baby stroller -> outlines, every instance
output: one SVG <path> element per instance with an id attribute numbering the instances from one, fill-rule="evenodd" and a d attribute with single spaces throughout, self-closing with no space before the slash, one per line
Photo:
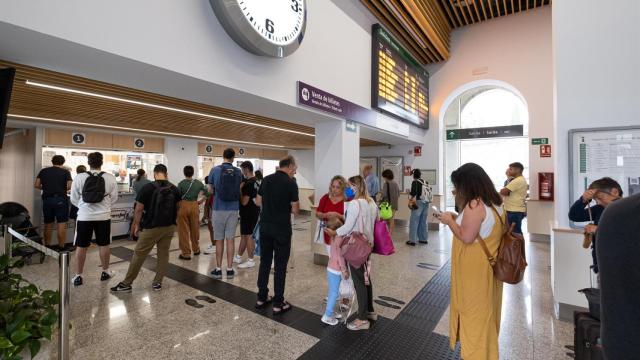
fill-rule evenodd
<path id="1" fill-rule="evenodd" d="M 0 205 L 0 225 L 4 225 L 11 226 L 15 231 L 36 242 L 42 244 L 43 240 L 41 236 L 37 232 L 30 219 L 28 210 L 21 204 L 14 202 L 5 202 Z M 44 262 L 45 254 L 19 241 L 20 245 L 12 247 L 12 257 L 22 257 L 27 265 L 31 265 L 36 258 L 41 265 Z M 14 243 L 19 240 L 14 240 Z"/>

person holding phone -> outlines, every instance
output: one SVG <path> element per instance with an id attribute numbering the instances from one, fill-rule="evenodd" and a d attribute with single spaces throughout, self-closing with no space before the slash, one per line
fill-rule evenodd
<path id="1" fill-rule="evenodd" d="M 436 215 L 442 223 L 449 227 L 454 235 L 451 256 L 450 345 L 453 350 L 458 340 L 461 344 L 461 356 L 465 359 L 499 359 L 499 347 L 498 343 L 501 313 L 503 283 L 493 276 L 493 270 L 477 238 L 482 237 L 491 254 L 497 254 L 506 221 L 506 214 L 502 207 L 503 201 L 486 172 L 478 164 L 466 163 L 451 174 L 451 179 L 456 191 L 456 204 L 460 205 L 461 211 L 459 215 L 449 212 L 440 213 Z"/>

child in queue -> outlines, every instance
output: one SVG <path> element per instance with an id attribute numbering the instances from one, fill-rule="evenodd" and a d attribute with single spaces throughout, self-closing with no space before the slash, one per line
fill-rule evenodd
<path id="1" fill-rule="evenodd" d="M 327 276 L 328 286 L 327 303 L 325 312 L 321 319 L 323 323 L 334 326 L 338 324 L 340 316 L 339 314 L 334 314 L 334 307 L 339 296 L 340 283 L 343 277 L 348 280 L 349 276 L 349 272 L 345 261 L 340 252 L 340 247 L 343 238 L 334 236 L 331 240 L 329 259 L 327 269 Z M 333 230 L 340 228 L 343 224 L 341 219 L 334 217 L 327 221 L 327 228 Z"/>

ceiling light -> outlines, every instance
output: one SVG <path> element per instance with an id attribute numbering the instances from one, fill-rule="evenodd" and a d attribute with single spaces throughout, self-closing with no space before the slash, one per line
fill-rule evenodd
<path id="1" fill-rule="evenodd" d="M 280 145 L 259 143 L 229 139 L 225 139 L 185 134 L 140 129 L 108 125 L 86 123 L 75 121 L 47 118 L 42 117 L 8 114 L 8 117 L 27 119 L 56 123 L 94 127 L 132 132 L 140 132 L 159 135 L 182 137 L 205 140 L 223 142 L 245 145 L 244 144 L 270 147 L 285 148 L 285 146 Z"/>
<path id="2" fill-rule="evenodd" d="M 130 104 L 139 105 L 157 109 L 172 111 L 185 114 L 204 117 L 219 120 L 232 122 L 240 124 L 265 128 L 275 130 L 307 136 L 314 137 L 316 135 L 303 132 L 277 127 L 260 124 L 247 121 L 240 120 L 193 111 L 145 102 L 101 94 L 69 88 L 46 84 L 35 82 L 30 80 L 26 80 L 26 84 L 28 85 L 82 95 L 95 97 L 103 99 L 122 102 Z"/>

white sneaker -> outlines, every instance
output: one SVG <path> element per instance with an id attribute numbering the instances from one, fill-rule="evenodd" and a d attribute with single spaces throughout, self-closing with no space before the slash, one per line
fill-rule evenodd
<path id="1" fill-rule="evenodd" d="M 242 262 L 242 258 L 238 255 L 235 255 L 233 259 L 233 263 L 238 263 L 238 264 Z"/>
<path id="2" fill-rule="evenodd" d="M 216 252 L 216 249 L 214 245 L 208 245 L 203 251 L 204 254 L 211 254 Z"/>
<path id="3" fill-rule="evenodd" d="M 248 259 L 247 261 L 238 265 L 237 267 L 242 269 L 251 268 L 255 267 L 255 263 L 253 259 Z"/>
<path id="4" fill-rule="evenodd" d="M 329 325 L 334 326 L 338 324 L 339 322 L 336 318 L 332 317 L 328 317 L 325 315 L 323 315 L 321 319 L 322 322 Z"/>

